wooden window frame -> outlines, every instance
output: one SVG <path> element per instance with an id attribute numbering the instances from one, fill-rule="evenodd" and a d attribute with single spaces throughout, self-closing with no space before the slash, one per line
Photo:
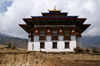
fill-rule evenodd
<path id="1" fill-rule="evenodd" d="M 64 40 L 70 40 L 70 37 L 71 35 L 69 30 L 65 30 L 64 33 Z"/>
<path id="2" fill-rule="evenodd" d="M 43 30 L 41 30 L 39 34 L 39 40 L 46 40 L 46 32 Z"/>

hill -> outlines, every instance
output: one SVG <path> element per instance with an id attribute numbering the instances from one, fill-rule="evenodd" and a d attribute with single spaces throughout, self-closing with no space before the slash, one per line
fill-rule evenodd
<path id="1" fill-rule="evenodd" d="M 10 43 L 13 45 L 11 46 L 15 46 L 21 48 L 27 49 L 28 43 L 28 39 L 25 39 L 14 37 L 4 34 L 0 33 L 0 44 L 7 45 Z"/>
<path id="2" fill-rule="evenodd" d="M 94 37 L 89 36 L 85 36 L 83 37 L 82 38 L 82 43 L 84 47 L 95 48 L 99 48 L 100 50 L 100 36 L 92 36 Z"/>

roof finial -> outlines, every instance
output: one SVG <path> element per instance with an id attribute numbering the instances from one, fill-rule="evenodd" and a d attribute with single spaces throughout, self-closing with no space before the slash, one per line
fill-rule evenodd
<path id="1" fill-rule="evenodd" d="M 54 6 L 54 10 L 56 10 L 56 6 Z"/>
<path id="2" fill-rule="evenodd" d="M 49 10 L 48 8 L 48 11 L 61 11 L 61 8 L 60 10 L 56 10 L 56 6 L 55 5 L 53 10 Z"/>

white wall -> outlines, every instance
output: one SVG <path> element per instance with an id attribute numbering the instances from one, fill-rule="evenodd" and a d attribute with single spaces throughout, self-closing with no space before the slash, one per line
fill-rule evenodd
<path id="1" fill-rule="evenodd" d="M 76 36 L 72 35 L 74 36 L 71 36 L 70 47 L 70 48 L 73 52 L 75 47 L 76 49 Z"/>
<path id="2" fill-rule="evenodd" d="M 76 43 L 77 41 L 77 46 L 82 47 L 81 37 L 77 37 Z"/>
<path id="3" fill-rule="evenodd" d="M 34 42 L 38 42 L 39 40 L 39 36 L 37 35 L 35 36 L 34 37 Z"/>
<path id="4" fill-rule="evenodd" d="M 50 41 L 46 41 L 45 44 L 45 49 L 41 49 L 41 50 L 46 51 L 50 51 L 52 48 L 52 42 Z"/>
<path id="5" fill-rule="evenodd" d="M 39 41 L 39 36 L 34 36 L 34 51 L 40 51 L 40 50 L 49 52 L 53 51 L 52 52 L 58 51 L 57 52 L 59 51 L 62 52 L 64 51 L 73 52 L 73 50 L 76 46 L 76 36 L 71 36 L 71 41 L 66 41 L 68 40 L 64 41 L 63 40 L 64 37 L 62 36 L 58 36 L 58 39 L 60 40 L 52 40 L 54 41 L 51 40 L 51 36 L 46 36 L 46 41 Z M 45 44 L 45 48 L 44 49 L 40 49 L 40 42 L 44 42 Z M 52 42 L 58 42 L 57 43 L 57 49 L 53 49 L 52 46 L 53 45 Z M 65 49 L 65 42 L 69 42 L 69 48 L 67 49 Z M 31 47 L 32 46 L 29 42 L 29 47 Z M 33 48 L 28 49 L 31 50 Z"/>
<path id="6" fill-rule="evenodd" d="M 33 50 L 34 47 L 32 46 L 34 46 L 34 42 L 28 42 L 28 50 Z"/>
<path id="7" fill-rule="evenodd" d="M 63 35 L 59 35 L 58 38 L 59 41 L 63 41 L 64 37 Z"/>
<path id="8" fill-rule="evenodd" d="M 51 36 L 49 35 L 46 36 L 46 41 L 51 41 Z"/>
<path id="9" fill-rule="evenodd" d="M 40 42 L 34 42 L 34 50 L 36 51 L 40 51 Z"/>

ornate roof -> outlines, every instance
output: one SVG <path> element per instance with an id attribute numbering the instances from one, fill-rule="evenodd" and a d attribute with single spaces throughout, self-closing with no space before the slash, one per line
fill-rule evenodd
<path id="1" fill-rule="evenodd" d="M 24 20 L 26 24 L 22 24 L 18 25 L 21 26 L 25 31 L 29 33 L 33 30 L 34 26 L 35 25 L 37 25 L 35 23 L 39 22 L 40 25 L 40 23 L 49 22 L 55 22 L 58 23 L 56 22 L 62 23 L 60 25 L 65 25 L 70 24 L 68 25 L 75 24 L 75 27 L 78 27 L 77 30 L 80 29 L 81 29 L 81 33 L 85 31 L 90 25 L 91 24 L 82 24 L 85 22 L 86 18 L 78 18 L 78 16 L 70 16 L 66 15 L 69 13 L 67 12 L 61 12 L 61 10 L 56 10 L 56 7 L 54 7 L 54 10 L 47 10 L 50 12 L 46 13 L 45 12 L 41 14 L 43 15 L 41 16 L 31 16 L 31 18 L 23 18 L 23 20 Z M 65 24 L 63 24 L 63 23 L 64 23 Z"/>

